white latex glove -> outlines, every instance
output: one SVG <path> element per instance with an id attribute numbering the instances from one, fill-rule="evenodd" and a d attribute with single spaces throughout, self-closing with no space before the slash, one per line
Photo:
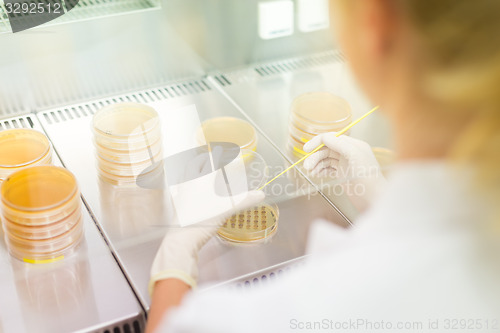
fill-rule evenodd
<path id="1" fill-rule="evenodd" d="M 359 211 L 365 210 L 376 196 L 379 191 L 385 186 L 386 181 L 381 172 L 380 167 L 375 157 L 371 148 L 366 142 L 343 135 L 337 138 L 335 132 L 319 134 L 304 145 L 304 151 L 309 153 L 321 144 L 326 145 L 305 160 L 303 166 L 307 170 L 314 176 L 335 178 L 341 182 L 344 188 L 346 193 L 353 204 Z"/>
<path id="2" fill-rule="evenodd" d="M 171 227 L 167 232 L 162 242 L 154 260 L 151 270 L 151 276 L 148 288 L 151 295 L 156 281 L 171 278 L 175 278 L 183 281 L 194 288 L 198 275 L 198 252 L 216 233 L 225 220 L 238 211 L 243 210 L 255 205 L 264 200 L 265 196 L 264 191 L 251 191 L 238 194 L 231 197 L 233 203 L 230 209 L 226 207 L 215 216 L 207 220 L 196 224 L 183 227 Z M 191 178 L 195 173 L 206 174 L 208 163 L 214 163 L 206 156 L 199 155 L 186 169 L 186 174 Z M 213 183 L 209 184 L 207 182 L 206 187 L 202 186 L 196 191 L 206 191 L 213 190 Z M 217 152 L 212 153 L 212 159 L 217 159 Z M 194 204 L 192 209 L 196 209 L 196 204 Z"/>

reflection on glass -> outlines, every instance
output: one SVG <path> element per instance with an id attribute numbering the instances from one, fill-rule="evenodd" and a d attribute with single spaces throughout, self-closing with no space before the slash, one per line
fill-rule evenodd
<path id="1" fill-rule="evenodd" d="M 31 332 L 38 332 L 42 324 L 47 331 L 56 331 L 64 326 L 75 326 L 75 323 L 80 323 L 84 327 L 82 312 L 87 316 L 95 316 L 99 314 L 90 312 L 95 312 L 97 308 L 93 292 L 88 292 L 92 285 L 88 260 L 82 260 L 81 256 L 67 260 L 46 265 L 31 265 L 13 261 L 17 295 L 22 309 L 26 331 Z M 86 245 L 82 242 L 79 252 L 84 252 Z M 57 320 L 47 320 L 47 318 L 57 318 Z"/>
<path id="2" fill-rule="evenodd" d="M 172 218 L 174 212 L 167 200 L 165 200 L 164 189 L 160 188 L 125 187 L 114 185 L 100 179 L 98 180 L 99 188 L 100 202 L 103 218 L 101 222 L 111 238 L 121 240 L 129 238 L 137 238 L 138 236 L 150 233 L 157 233 L 157 227 L 166 225 Z M 143 182 L 147 182 L 145 178 Z"/>

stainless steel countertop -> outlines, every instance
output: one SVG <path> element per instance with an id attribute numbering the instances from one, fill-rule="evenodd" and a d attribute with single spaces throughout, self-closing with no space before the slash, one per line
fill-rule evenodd
<path id="1" fill-rule="evenodd" d="M 282 154 L 292 160 L 286 146 L 288 137 L 288 127 L 291 104 L 295 97 L 307 92 L 324 91 L 330 92 L 347 100 L 351 107 L 354 120 L 367 112 L 373 107 L 361 93 L 341 55 L 337 51 L 332 51 L 320 56 L 313 56 L 295 61 L 290 59 L 222 73 L 224 77 L 212 75 L 212 80 L 263 132 L 276 146 Z M 381 112 L 376 112 L 352 128 L 350 136 L 364 140 L 374 147 L 384 147 L 391 148 L 392 144 L 389 124 Z M 358 214 L 346 196 L 340 196 L 328 186 L 324 186 L 322 192 L 352 221 Z M 314 183 L 319 184 L 317 180 L 311 179 Z"/>
<path id="2" fill-rule="evenodd" d="M 162 190 L 119 188 L 98 180 L 96 170 L 90 123 L 92 118 L 89 111 L 87 116 L 69 117 L 66 110 L 53 110 L 37 114 L 66 167 L 74 173 L 79 181 L 82 193 L 92 212 L 144 307 L 148 309 L 150 301 L 147 289 L 150 266 L 166 228 L 171 212 Z M 347 222 L 333 209 L 321 195 L 311 190 L 310 184 L 297 172 L 293 172 L 287 177 L 281 177 L 274 185 L 267 188 L 268 199 L 278 203 L 280 215 L 278 231 L 270 241 L 264 244 L 244 245 L 233 245 L 214 238 L 200 252 L 200 283 L 216 283 L 232 279 L 303 255 L 305 251 L 308 225 L 316 218 L 326 218 L 346 227 Z M 151 98 L 144 101 L 154 104 L 159 113 L 195 104 L 201 121 L 218 116 L 229 116 L 244 118 L 238 109 L 219 92 L 212 88 L 154 102 Z M 257 152 L 262 155 L 271 169 L 271 174 L 276 174 L 289 164 L 265 137 L 259 133 Z M 95 105 L 84 105 L 82 109 L 95 111 L 99 106 L 97 102 Z M 159 95 L 157 91 L 153 90 L 141 95 L 148 96 Z M 310 194 L 297 193 L 298 188 Z M 277 193 L 286 188 L 290 193 Z M 126 101 L 135 96 L 122 97 Z M 74 108 L 80 110 L 79 106 Z"/>
<path id="3" fill-rule="evenodd" d="M 91 217 L 82 202 L 83 218 L 85 237 L 74 253 L 58 262 L 43 264 L 30 264 L 22 262 L 10 256 L 3 240 L 3 232 L 0 228 L 0 296 L 0 332 L 51 332 L 90 331 L 121 328 L 125 322 L 131 327 L 144 324 L 144 314 L 140 305 Z M 35 129 L 42 130 L 34 115 L 16 118 L 18 124 L 31 122 Z M 60 164 L 55 156 L 54 164 Z M 19 123 L 19 118 L 26 121 Z"/>

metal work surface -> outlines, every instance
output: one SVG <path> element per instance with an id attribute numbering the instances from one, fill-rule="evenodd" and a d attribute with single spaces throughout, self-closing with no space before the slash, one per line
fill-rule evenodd
<path id="1" fill-rule="evenodd" d="M 293 157 L 287 149 L 288 127 L 291 104 L 295 97 L 307 92 L 324 91 L 330 92 L 347 100 L 351 107 L 354 119 L 361 116 L 373 107 L 360 93 L 345 63 L 342 55 L 336 51 L 329 51 L 307 57 L 297 58 L 263 64 L 212 76 L 212 80 L 240 109 L 243 113 L 257 125 L 282 154 L 292 161 Z M 390 131 L 389 126 L 384 117 L 379 113 L 375 113 L 354 127 L 351 131 L 351 136 L 364 140 L 374 147 L 391 147 Z M 345 195 L 340 195 L 336 187 L 322 186 L 322 192 L 351 220 L 358 214 Z"/>
<path id="2" fill-rule="evenodd" d="M 140 332 L 144 327 L 144 314 L 142 309 L 95 224 L 84 205 L 82 205 L 85 232 L 84 239 L 75 252 L 60 261 L 43 264 L 28 264 L 11 257 L 8 253 L 1 228 L 0 257 L 0 332 L 70 332 L 74 331 L 91 332 Z M 34 114 L 0 121 L 0 130 L 21 127 L 33 128 L 43 131 Z M 56 156 L 53 163 L 60 164 Z"/>
<path id="3" fill-rule="evenodd" d="M 236 107 L 205 80 L 196 80 L 99 101 L 43 112 L 37 114 L 65 166 L 75 174 L 80 183 L 83 196 L 137 294 L 144 307 L 148 309 L 150 301 L 147 288 L 151 263 L 173 212 L 164 190 L 154 189 L 117 187 L 99 180 L 96 171 L 91 125 L 92 115 L 104 105 L 122 101 L 132 101 L 150 104 L 162 115 L 167 112 L 185 112 L 184 107 L 195 105 L 200 121 L 221 116 L 244 117 Z M 216 238 L 212 239 L 200 252 L 200 282 L 208 284 L 219 283 L 303 256 L 305 252 L 308 225 L 316 218 L 326 218 L 346 227 L 347 221 L 331 207 L 297 171 L 291 171 L 288 176 L 282 177 L 266 189 L 267 196 L 266 200 L 276 202 L 279 207 L 279 219 L 278 230 L 271 240 L 263 244 L 241 245 L 229 244 Z M 257 151 L 269 165 L 271 176 L 281 172 L 289 163 L 259 132 Z M 163 136 L 168 135 L 169 124 L 162 123 Z"/>

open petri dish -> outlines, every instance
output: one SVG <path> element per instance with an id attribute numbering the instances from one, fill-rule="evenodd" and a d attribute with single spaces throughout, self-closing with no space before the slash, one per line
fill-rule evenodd
<path id="1" fill-rule="evenodd" d="M 37 165 L 44 165 L 52 163 L 52 150 L 48 138 L 41 132 L 31 129 L 11 129 L 0 132 L 0 182 L 8 177 L 12 173 L 26 167 Z"/>
<path id="2" fill-rule="evenodd" d="M 197 135 L 198 143 L 202 144 L 214 142 L 229 142 L 238 145 L 241 149 L 245 149 L 255 151 L 257 147 L 257 135 L 254 127 L 248 122 L 238 118 L 230 117 L 220 117 L 216 118 L 210 119 L 202 123 Z"/>
<path id="3" fill-rule="evenodd" d="M 266 204 L 262 204 L 237 213 L 233 215 L 225 221 L 223 225 L 218 231 L 218 235 L 223 239 L 231 242 L 240 243 L 245 243 L 249 242 L 262 241 L 274 235 L 277 229 L 279 215 L 277 205 Z"/>
<path id="4" fill-rule="evenodd" d="M 218 231 L 218 234 L 221 239 L 231 242 L 240 243 L 260 241 L 264 240 L 272 236 L 277 229 L 278 215 L 278 206 L 266 203 L 263 203 L 259 205 L 243 211 L 238 212 L 226 220 L 223 225 Z M 248 190 L 256 190 L 265 184 L 269 178 L 269 169 L 264 159 L 258 154 L 249 150 L 242 150 L 240 156 L 243 160 L 245 168 L 246 178 Z"/>

